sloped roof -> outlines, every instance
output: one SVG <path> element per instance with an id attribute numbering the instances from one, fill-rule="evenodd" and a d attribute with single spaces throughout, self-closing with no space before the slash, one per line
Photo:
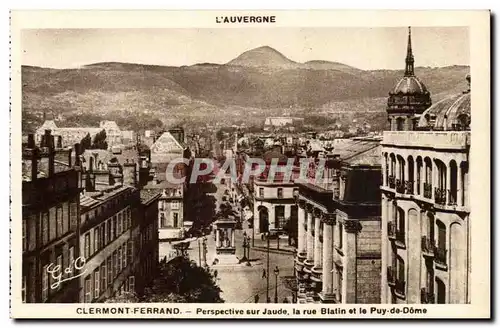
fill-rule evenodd
<path id="1" fill-rule="evenodd" d="M 150 149 L 151 149 L 151 153 L 160 153 L 164 154 L 169 153 L 183 153 L 185 147 L 181 144 L 174 138 L 170 132 L 164 132 L 153 144 Z"/>
<path id="2" fill-rule="evenodd" d="M 381 156 L 380 140 L 361 140 L 349 139 L 334 148 L 332 152 L 334 155 L 338 156 L 338 159 L 343 162 L 352 165 L 379 165 Z"/>

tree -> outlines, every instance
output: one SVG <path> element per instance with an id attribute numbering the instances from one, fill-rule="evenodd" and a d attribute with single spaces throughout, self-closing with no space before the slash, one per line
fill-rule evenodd
<path id="1" fill-rule="evenodd" d="M 107 149 L 108 147 L 108 145 L 106 141 L 106 131 L 104 130 L 102 130 L 94 136 L 94 139 L 92 144 L 91 149 Z"/>
<path id="2" fill-rule="evenodd" d="M 177 257 L 168 262 L 160 264 L 159 273 L 158 277 L 154 280 L 150 287 L 146 288 L 143 295 L 140 297 L 133 293 L 125 293 L 106 300 L 105 303 L 127 303 L 140 302 L 151 303 L 155 302 L 162 303 L 222 303 L 224 302 L 220 295 L 222 291 L 216 284 L 216 280 L 214 274 L 208 269 L 197 266 L 195 262 L 185 257 Z"/>

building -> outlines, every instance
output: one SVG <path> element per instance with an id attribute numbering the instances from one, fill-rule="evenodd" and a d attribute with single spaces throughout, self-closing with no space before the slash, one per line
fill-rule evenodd
<path id="1" fill-rule="evenodd" d="M 81 288 L 79 298 L 80 302 L 84 303 L 101 302 L 111 297 L 117 296 L 126 291 L 141 294 L 154 277 L 154 272 L 158 259 L 158 242 L 157 225 L 159 192 L 138 189 L 137 164 L 131 161 L 120 164 L 114 157 L 107 163 L 106 167 L 94 165 L 94 156 L 90 156 L 88 162 L 88 169 L 84 167 L 83 178 L 86 189 L 81 197 L 80 206 L 79 241 L 81 251 L 80 256 L 84 261 L 86 274 L 79 277 Z"/>
<path id="2" fill-rule="evenodd" d="M 158 200 L 158 215 L 157 217 L 159 237 L 160 241 L 184 239 L 184 191 L 183 184 L 176 184 L 166 181 L 165 174 L 156 174 L 153 180 L 145 186 L 145 190 L 157 191 L 161 194 Z"/>
<path id="3" fill-rule="evenodd" d="M 287 126 L 302 125 L 304 121 L 304 118 L 287 116 L 283 116 L 279 117 L 267 117 L 264 123 L 264 130 L 267 130 L 275 128 L 281 128 Z"/>
<path id="4" fill-rule="evenodd" d="M 396 123 L 391 124 L 391 130 L 384 132 L 382 155 L 383 174 L 382 197 L 382 255 L 381 298 L 383 303 L 470 303 L 470 230 L 469 175 L 470 129 L 470 88 L 462 93 L 448 97 L 430 106 L 430 97 L 420 81 L 420 87 L 397 100 L 396 95 L 390 94 L 388 105 L 388 115 L 393 122 L 396 103 L 406 101 L 406 105 L 396 109 L 407 119 L 396 118 Z M 409 35 L 407 62 L 404 79 L 413 79 L 413 57 L 411 53 L 411 40 Z"/>
<path id="5" fill-rule="evenodd" d="M 56 149 L 54 139 L 49 130 L 44 133 L 43 143 L 37 146 L 33 134 L 29 135 L 27 144 L 23 145 L 22 156 L 23 181 L 22 186 L 22 249 L 23 253 L 22 266 L 22 302 L 35 303 L 78 302 L 79 280 L 72 280 L 58 284 L 58 276 L 64 279 L 68 275 L 64 269 L 73 266 L 73 262 L 79 255 L 78 231 L 80 191 L 78 162 L 74 168 L 71 162 L 71 149 Z"/>
<path id="6" fill-rule="evenodd" d="M 51 130 L 52 135 L 54 135 L 57 147 L 70 147 L 79 142 L 88 135 L 93 139 L 95 135 L 104 130 L 106 133 L 106 141 L 109 148 L 116 145 L 126 145 L 134 142 L 135 139 L 133 131 L 120 130 L 119 126 L 113 121 L 101 121 L 98 127 L 58 127 L 54 120 L 45 120 L 41 127 L 38 128 L 35 135 L 35 142 L 40 143 L 46 130 Z"/>
<path id="7" fill-rule="evenodd" d="M 162 164 L 167 164 L 174 159 L 184 158 L 186 154 L 187 147 L 184 141 L 184 131 L 181 129 L 176 129 L 169 132 L 165 132 L 157 139 L 155 141 L 150 148 L 151 152 L 151 161 L 153 165 Z"/>
<path id="8" fill-rule="evenodd" d="M 275 163 L 279 166 L 285 166 L 289 159 L 280 152 L 276 150 L 271 150 L 262 155 L 267 167 L 258 177 L 253 178 L 254 204 L 254 233 L 280 232 L 286 228 L 289 220 L 296 221 L 298 209 L 294 196 L 295 192 L 294 176 L 293 172 L 287 180 L 283 173 L 278 172 L 278 168 L 274 177 L 270 177 L 270 172 L 271 164 Z"/>
<path id="9" fill-rule="evenodd" d="M 379 303 L 381 254 L 380 243 L 380 182 L 381 178 L 380 155 L 380 140 L 368 138 L 354 138 L 333 150 L 327 157 L 322 179 L 315 179 L 317 158 L 315 159 L 306 179 L 296 179 L 299 190 L 297 201 L 299 205 L 298 226 L 298 241 L 295 267 L 298 285 L 297 303 Z"/>

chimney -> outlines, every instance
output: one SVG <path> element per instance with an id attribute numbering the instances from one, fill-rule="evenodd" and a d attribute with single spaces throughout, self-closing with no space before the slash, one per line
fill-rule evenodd
<path id="1" fill-rule="evenodd" d="M 81 144 L 77 143 L 74 145 L 75 157 L 75 166 L 79 166 L 81 165 L 80 160 L 80 145 Z"/>
<path id="2" fill-rule="evenodd" d="M 135 187 L 137 184 L 137 180 L 136 163 L 132 161 L 133 162 L 128 162 L 123 164 L 123 184 L 126 185 L 130 185 Z"/>
<path id="3" fill-rule="evenodd" d="M 68 159 L 68 163 L 69 167 L 72 167 L 72 149 L 70 148 L 66 151 L 68 151 L 68 155 L 67 153 Z"/>
<path id="4" fill-rule="evenodd" d="M 48 175 L 49 177 L 54 175 L 54 154 L 55 156 L 54 149 L 54 136 L 51 135 L 51 130 L 45 130 L 45 135 L 46 147 L 48 147 L 49 148 L 48 153 L 49 158 L 48 159 L 49 164 L 48 171 Z"/>

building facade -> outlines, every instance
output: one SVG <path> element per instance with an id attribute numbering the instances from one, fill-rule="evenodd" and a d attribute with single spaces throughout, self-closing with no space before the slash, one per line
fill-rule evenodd
<path id="1" fill-rule="evenodd" d="M 381 177 L 380 166 L 380 141 L 371 139 L 361 140 L 353 140 L 334 150 L 328 158 L 323 179 L 296 180 L 299 187 L 298 243 L 295 264 L 298 287 L 297 303 L 380 303 L 380 274 L 381 260 L 380 237 L 380 181 Z"/>
<path id="2" fill-rule="evenodd" d="M 382 260 L 381 291 L 382 302 L 395 304 L 406 303 L 470 303 L 470 216 L 469 193 L 470 111 L 470 88 L 462 93 L 448 97 L 429 107 L 430 102 L 426 100 L 419 104 L 417 108 L 426 107 L 425 111 L 408 107 L 406 117 L 417 125 L 391 125 L 391 131 L 384 131 L 382 155 L 383 174 L 382 197 Z M 407 73 L 413 71 L 413 61 L 407 67 Z M 393 106 L 389 101 L 389 116 Z"/>
<path id="3" fill-rule="evenodd" d="M 283 231 L 290 220 L 296 221 L 298 213 L 298 207 L 295 201 L 296 190 L 293 172 L 287 180 L 284 174 L 277 171 L 273 178 L 270 175 L 270 170 L 271 164 L 275 162 L 279 167 L 287 164 L 288 158 L 279 152 L 272 150 L 264 153 L 264 159 L 266 166 L 263 173 L 253 179 L 253 190 L 254 194 L 253 198 L 254 214 L 254 234 Z"/>
<path id="4" fill-rule="evenodd" d="M 63 269 L 72 266 L 79 253 L 78 232 L 80 192 L 78 168 L 72 168 L 71 161 L 71 150 L 55 149 L 54 144 L 54 139 L 49 130 L 44 133 L 43 143 L 37 146 L 34 135 L 29 135 L 27 144 L 23 148 L 22 156 L 23 166 L 22 200 L 23 204 L 22 217 L 22 249 L 23 253 L 22 290 L 22 301 L 30 303 L 59 302 L 78 302 L 79 281 L 75 280 L 62 283 L 57 282 L 69 276 Z"/>

